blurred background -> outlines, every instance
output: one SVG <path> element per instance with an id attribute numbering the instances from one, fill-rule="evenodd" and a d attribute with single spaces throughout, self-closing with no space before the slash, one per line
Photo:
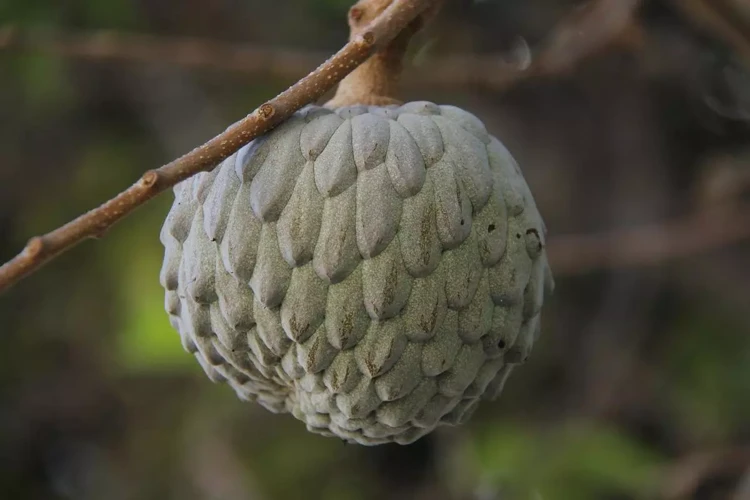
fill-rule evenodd
<path id="1" fill-rule="evenodd" d="M 750 4 L 745 0 L 480 0 L 447 2 L 440 17 L 410 47 L 402 98 L 456 104 L 476 114 L 519 160 L 549 229 L 549 250 L 558 289 L 545 308 L 543 333 L 529 361 L 512 375 L 499 402 L 484 404 L 468 425 L 442 430 L 410 446 L 358 447 L 307 433 L 300 422 L 239 401 L 229 387 L 210 383 L 169 325 L 158 280 L 163 251 L 157 236 L 173 197 L 169 192 L 138 210 L 99 241 L 82 244 L 0 297 L 0 499 L 224 500 L 305 499 L 750 499 L 750 36 Z M 0 0 L 0 262 L 11 258 L 30 236 L 50 230 L 116 194 L 143 173 L 201 144 L 304 75 L 346 41 L 348 0 L 285 1 L 195 0 Z"/>

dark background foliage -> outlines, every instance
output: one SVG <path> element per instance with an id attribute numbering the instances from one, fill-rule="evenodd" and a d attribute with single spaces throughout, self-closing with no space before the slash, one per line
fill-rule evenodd
<path id="1" fill-rule="evenodd" d="M 169 326 L 158 281 L 162 252 L 157 233 L 173 197 L 169 193 L 143 207 L 97 242 L 80 245 L 0 298 L 0 499 L 379 499 L 383 498 L 508 499 L 750 498 L 750 248 L 745 241 L 628 269 L 568 270 L 557 278 L 557 292 L 545 307 L 543 335 L 528 363 L 513 374 L 500 401 L 483 405 L 468 426 L 440 431 L 408 447 L 363 448 L 308 434 L 298 421 L 237 400 L 229 388 L 209 383 Z M 647 0 L 625 31 L 571 71 L 502 89 L 483 86 L 410 85 L 402 97 L 459 105 L 478 115 L 518 158 L 549 228 L 551 243 L 557 235 L 600 233 L 712 210 L 734 210 L 750 186 L 750 53 L 706 23 L 696 1 Z M 293 82 L 292 78 L 183 67 L 166 63 L 99 61 L 10 48 L 0 52 L 0 260 L 11 258 L 29 236 L 52 229 L 111 196 L 145 172 L 200 144 Z M 0 0 L 0 22 L 38 33 L 106 29 L 330 52 L 349 36 L 344 20 L 350 1 L 128 0 Z M 449 1 L 435 25 L 418 39 L 408 61 L 407 76 L 419 72 L 420 61 L 446 55 L 513 54 L 519 36 L 533 48 L 582 5 L 574 0 Z M 750 34 L 750 11 L 742 0 L 720 1 L 737 32 Z"/>

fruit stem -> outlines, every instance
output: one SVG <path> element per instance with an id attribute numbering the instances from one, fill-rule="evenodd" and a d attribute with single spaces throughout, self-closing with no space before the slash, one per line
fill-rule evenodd
<path id="1" fill-rule="evenodd" d="M 424 26 L 426 17 L 431 17 L 438 9 L 440 2 L 436 2 L 437 7 L 433 7 L 418 17 L 387 45 L 378 51 L 341 81 L 334 97 L 325 106 L 331 108 L 354 105 L 370 105 L 381 106 L 398 104 L 402 103 L 393 97 L 397 92 L 398 85 L 403 66 L 403 59 L 410 39 Z M 349 11 L 350 41 L 365 33 L 371 21 L 378 17 L 392 2 L 392 0 L 359 0 Z"/>

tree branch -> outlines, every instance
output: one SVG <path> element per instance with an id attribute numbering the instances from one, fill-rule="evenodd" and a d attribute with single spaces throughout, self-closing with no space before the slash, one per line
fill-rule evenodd
<path id="1" fill-rule="evenodd" d="M 0 27 L 0 50 L 21 50 L 87 60 L 168 64 L 191 68 L 234 72 L 251 75 L 265 75 L 287 80 L 295 80 L 312 70 L 327 54 L 302 50 L 283 49 L 246 44 L 236 44 L 192 37 L 171 37 L 109 31 L 78 33 L 21 29 L 11 25 Z M 416 70 L 406 71 L 401 80 L 402 85 L 413 87 L 438 86 L 449 87 L 472 86 L 498 91 L 505 90 L 534 76 L 549 77 L 570 70 L 582 61 L 611 45 L 630 25 L 632 16 L 643 0 L 593 0 L 583 8 L 562 19 L 534 54 L 529 64 L 523 65 L 511 60 L 504 54 L 477 55 L 473 54 L 446 55 L 425 61 Z"/>
<path id="2" fill-rule="evenodd" d="M 284 79 L 297 80 L 317 67 L 330 54 L 323 52 L 289 50 L 245 44 L 235 44 L 202 38 L 152 35 L 105 30 L 85 32 L 75 32 L 21 28 L 13 25 L 0 26 L 0 49 L 41 53 L 62 57 L 104 62 L 111 61 L 116 62 L 166 64 L 190 68 L 226 71 L 255 75 L 268 75 Z"/>
<path id="3" fill-rule="evenodd" d="M 603 269 L 628 268 L 652 265 L 721 248 L 750 238 L 750 204 L 745 204 L 706 210 L 685 218 L 601 234 L 558 236 L 548 241 L 548 253 L 551 267 L 557 276 L 582 274 Z"/>
<path id="4" fill-rule="evenodd" d="M 644 0 L 593 0 L 573 12 L 561 21 L 543 43 L 541 49 L 532 64 L 535 73 L 541 76 L 546 76 L 563 73 L 572 69 L 579 62 L 609 47 L 632 26 L 633 16 Z"/>
<path id="5" fill-rule="evenodd" d="M 57 229 L 45 235 L 32 238 L 22 252 L 0 268 L 0 293 L 66 250 L 88 238 L 101 236 L 107 229 L 153 197 L 198 172 L 210 170 L 245 144 L 282 122 L 303 106 L 318 99 L 376 51 L 384 47 L 421 13 L 433 4 L 436 0 L 394 0 L 362 33 L 351 40 L 336 54 L 307 76 L 273 99 L 263 104 L 252 113 L 203 145 L 168 164 L 147 172 L 132 186 L 104 204 Z"/>
<path id="6" fill-rule="evenodd" d="M 111 31 L 69 32 L 60 30 L 48 31 L 20 28 L 12 25 L 0 26 L 0 50 L 29 52 L 102 63 L 113 62 L 170 65 L 192 69 L 230 72 L 252 76 L 261 76 L 289 80 L 296 80 L 308 73 L 327 57 L 328 53 L 301 49 L 285 49 L 258 45 L 223 42 L 205 38 L 153 35 Z M 507 61 L 503 54 L 478 55 L 472 54 L 457 54 L 430 59 L 421 64 L 418 71 L 406 71 L 401 81 L 402 85 L 413 87 L 431 86 L 456 87 L 471 85 L 487 88 L 505 88 L 505 81 L 516 79 L 522 72 L 515 63 Z"/>
<path id="7" fill-rule="evenodd" d="M 731 448 L 713 451 L 697 452 L 687 455 L 665 469 L 663 476 L 664 480 L 661 493 L 663 498 L 670 500 L 693 498 L 697 490 L 703 482 L 710 480 L 712 475 L 741 475 L 750 465 L 750 447 L 735 446 Z"/>
<path id="8" fill-rule="evenodd" d="M 734 49 L 745 62 L 750 65 L 750 16 L 743 16 L 743 9 L 731 2 L 724 0 L 670 0 L 671 4 L 679 11 L 685 15 L 688 20 L 701 29 L 712 34 Z"/>

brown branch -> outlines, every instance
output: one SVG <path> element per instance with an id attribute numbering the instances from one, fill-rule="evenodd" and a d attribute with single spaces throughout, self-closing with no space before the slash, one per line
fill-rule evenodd
<path id="1" fill-rule="evenodd" d="M 296 80 L 314 68 L 327 55 L 317 52 L 282 49 L 188 37 L 169 37 L 109 31 L 78 33 L 21 29 L 13 26 L 0 27 L 0 49 L 29 51 L 85 60 L 168 64 L 190 68 L 228 71 L 256 76 L 261 75 L 288 80 Z M 449 87 L 472 86 L 498 91 L 505 90 L 534 76 L 549 77 L 564 72 L 609 46 L 629 27 L 633 15 L 642 0 L 595 0 L 560 21 L 534 55 L 530 65 L 523 66 L 511 60 L 504 54 L 477 55 L 471 54 L 441 56 L 427 61 L 405 72 L 401 81 L 402 85 L 412 87 L 438 86 Z"/>
<path id="2" fill-rule="evenodd" d="M 46 235 L 32 238 L 22 252 L 0 268 L 0 293 L 5 290 L 55 257 L 87 238 L 100 236 L 110 227 L 154 196 L 199 172 L 210 170 L 245 144 L 279 124 L 303 106 L 318 99 L 377 50 L 383 48 L 423 11 L 433 4 L 435 0 L 396 0 L 359 35 L 349 42 L 336 54 L 307 76 L 210 141 L 168 164 L 147 172 L 133 185 L 109 201 Z"/>
<path id="3" fill-rule="evenodd" d="M 740 475 L 750 467 L 750 447 L 737 447 L 709 452 L 697 452 L 686 456 L 664 470 L 664 480 L 661 493 L 662 497 L 668 500 L 673 500 L 693 498 L 700 485 L 715 475 L 723 474 Z"/>
<path id="4" fill-rule="evenodd" d="M 567 275 L 582 274 L 602 269 L 627 268 L 654 265 L 724 247 L 750 238 L 750 203 L 731 207 L 723 207 L 698 213 L 687 218 L 600 234 L 561 236 L 551 238 L 548 244 L 548 253 L 550 264 L 556 275 Z"/>
<path id="5" fill-rule="evenodd" d="M 0 50 L 12 50 L 46 54 L 54 56 L 98 62 L 114 62 L 170 65 L 187 68 L 230 72 L 253 76 L 260 76 L 294 81 L 308 73 L 327 57 L 329 53 L 295 49 L 285 49 L 248 44 L 238 44 L 200 38 L 160 36 L 112 31 L 97 31 L 78 33 L 57 30 L 47 31 L 20 28 L 10 25 L 0 27 Z M 464 54 L 444 56 L 424 62 L 417 71 L 407 71 L 402 80 L 403 85 L 413 87 L 432 85 L 455 87 L 470 85 L 489 88 L 502 87 L 507 80 L 516 78 L 520 72 L 517 65 L 507 61 L 503 54 L 485 55 Z"/>
<path id="6" fill-rule="evenodd" d="M 572 13 L 561 21 L 542 45 L 542 49 L 533 62 L 534 73 L 541 75 L 550 75 L 559 74 L 570 70 L 579 62 L 607 48 L 631 26 L 634 14 L 644 0 L 593 0 Z"/>
<path id="7" fill-rule="evenodd" d="M 73 58 L 103 62 L 109 61 L 174 65 L 189 68 L 226 71 L 256 75 L 266 75 L 295 81 L 310 72 L 330 55 L 324 52 L 289 50 L 245 44 L 236 44 L 208 39 L 191 37 L 176 37 L 120 32 L 106 30 L 78 33 L 53 30 L 24 29 L 11 25 L 0 27 L 0 49 L 42 53 L 60 57 Z"/>
<path id="8" fill-rule="evenodd" d="M 407 26 L 388 44 L 343 79 L 340 84 L 333 99 L 325 105 L 332 108 L 358 104 L 382 106 L 401 103 L 395 97 L 403 66 L 403 59 L 410 40 L 415 33 L 422 27 L 427 15 L 431 17 L 442 5 L 442 0 L 435 0 L 430 9 Z M 349 11 L 348 18 L 350 30 L 350 41 L 360 36 L 373 20 L 390 4 L 391 0 L 359 0 Z"/>
<path id="9" fill-rule="evenodd" d="M 725 0 L 670 0 L 671 4 L 694 24 L 702 29 L 711 33 L 733 48 L 746 63 L 750 64 L 750 17 L 743 15 L 742 9 Z"/>

